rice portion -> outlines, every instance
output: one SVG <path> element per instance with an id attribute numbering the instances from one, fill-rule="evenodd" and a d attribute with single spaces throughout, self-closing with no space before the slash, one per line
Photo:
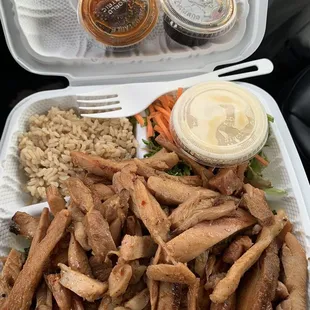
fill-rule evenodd
<path id="1" fill-rule="evenodd" d="M 34 115 L 29 118 L 29 130 L 25 133 L 21 134 L 19 138 L 20 162 L 26 174 L 29 179 L 25 187 L 26 192 L 29 192 L 33 198 L 34 202 L 46 199 L 46 189 L 50 184 L 60 188 L 62 194 L 66 195 L 64 188 L 64 181 L 82 170 L 73 166 L 70 155 L 70 151 L 80 151 L 91 154 L 100 156 L 104 158 L 118 160 L 132 158 L 136 154 L 137 143 L 133 131 L 133 126 L 127 118 L 115 119 L 99 119 L 81 118 L 72 110 L 64 111 L 54 107 L 48 111 L 47 115 Z"/>

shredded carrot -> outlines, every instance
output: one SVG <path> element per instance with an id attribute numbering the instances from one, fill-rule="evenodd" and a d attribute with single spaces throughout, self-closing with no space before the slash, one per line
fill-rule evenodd
<path id="1" fill-rule="evenodd" d="M 178 88 L 177 93 L 176 99 L 177 98 L 178 100 L 183 93 L 183 88 Z"/>
<path id="2" fill-rule="evenodd" d="M 257 154 L 256 156 L 255 154 L 255 158 L 263 165 L 266 166 L 270 165 L 268 164 L 270 163 L 261 156 Z"/>
<path id="3" fill-rule="evenodd" d="M 160 134 L 161 134 L 166 137 L 163 130 L 161 129 L 162 128 L 157 125 L 155 125 L 154 128 L 154 130 Z"/>
<path id="4" fill-rule="evenodd" d="M 170 117 L 166 116 L 168 115 L 163 114 L 162 117 L 163 115 L 163 120 L 165 124 L 167 127 L 168 129 L 170 126 Z"/>
<path id="5" fill-rule="evenodd" d="M 170 114 L 172 113 L 163 108 L 159 106 L 155 106 L 155 110 L 160 112 L 164 115 L 165 115 L 169 118 L 170 118 Z"/>
<path id="6" fill-rule="evenodd" d="M 145 122 L 143 117 L 139 114 L 137 114 L 136 113 L 135 118 L 137 121 L 142 127 L 145 126 Z"/>
<path id="7" fill-rule="evenodd" d="M 156 115 L 160 115 L 159 114 L 158 112 L 154 112 L 150 114 L 149 117 L 150 119 L 154 119 Z"/>
<path id="8" fill-rule="evenodd" d="M 153 104 L 152 103 L 149 107 L 149 110 L 150 114 L 154 113 L 155 111 Z"/>
<path id="9" fill-rule="evenodd" d="M 161 128 L 165 134 L 169 141 L 170 140 L 173 144 L 173 139 L 169 130 L 169 127 L 166 126 L 160 115 L 156 115 L 155 118 L 155 120 L 158 126 L 161 127 Z"/>
<path id="10" fill-rule="evenodd" d="M 153 137 L 154 135 L 154 131 L 151 120 L 148 116 L 147 121 L 147 138 Z"/>

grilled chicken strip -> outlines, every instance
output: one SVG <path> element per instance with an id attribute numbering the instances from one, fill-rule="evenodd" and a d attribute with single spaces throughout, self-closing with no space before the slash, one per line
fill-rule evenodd
<path id="1" fill-rule="evenodd" d="M 224 262 L 229 264 L 231 265 L 245 253 L 253 244 L 252 240 L 247 236 L 237 236 L 235 239 L 229 246 L 225 251 L 222 258 Z"/>
<path id="2" fill-rule="evenodd" d="M 152 176 L 157 176 L 163 179 L 169 179 L 183 183 L 187 185 L 197 186 L 201 186 L 202 184 L 201 178 L 198 176 L 176 176 L 170 175 L 162 171 L 154 169 L 141 160 L 135 158 L 134 161 L 137 166 L 137 174 L 142 176 L 146 178 L 148 178 Z"/>
<path id="3" fill-rule="evenodd" d="M 223 303 L 219 304 L 211 303 L 210 310 L 235 310 L 236 308 L 236 294 L 234 293 Z M 248 308 L 251 309 L 253 308 Z"/>
<path id="4" fill-rule="evenodd" d="M 68 209 L 71 213 L 72 217 L 72 221 L 75 222 L 82 222 L 84 218 L 85 214 L 82 212 L 80 208 L 71 201 L 70 200 L 68 207 Z"/>
<path id="5" fill-rule="evenodd" d="M 280 260 L 278 256 L 278 248 L 276 243 L 274 240 L 264 252 L 257 263 L 244 277 L 239 285 L 238 296 L 238 309 L 243 310 L 252 309 L 254 310 L 267 309 L 267 305 L 271 303 L 275 298 L 280 268 Z"/>
<path id="6" fill-rule="evenodd" d="M 28 257 L 31 257 L 37 249 L 38 244 L 39 244 L 46 235 L 48 228 L 50 224 L 49 214 L 49 210 L 48 208 L 44 208 L 42 211 L 37 229 L 34 235 L 33 239 L 31 243 L 30 249 L 28 255 Z"/>
<path id="7" fill-rule="evenodd" d="M 87 251 L 91 250 L 91 248 L 88 243 L 88 238 L 86 233 L 85 228 L 82 222 L 75 222 L 74 225 L 74 234 L 75 238 L 84 250 Z"/>
<path id="8" fill-rule="evenodd" d="M 135 261 L 130 262 L 130 264 L 132 268 L 132 276 L 129 284 L 131 285 L 136 284 L 140 281 L 145 272 L 147 268 L 146 266 L 142 265 L 140 265 L 139 260 L 135 260 Z"/>
<path id="9" fill-rule="evenodd" d="M 115 195 L 115 192 L 108 186 L 104 184 L 98 183 L 99 184 L 94 184 L 90 186 L 90 188 L 95 196 L 102 201 L 102 200 L 104 201 Z"/>
<path id="10" fill-rule="evenodd" d="M 132 267 L 128 264 L 118 263 L 113 269 L 110 275 L 108 280 L 109 288 L 109 293 L 110 297 L 118 297 L 124 294 L 127 289 L 128 286 L 132 276 Z"/>
<path id="11" fill-rule="evenodd" d="M 70 197 L 74 204 L 78 206 L 81 210 L 81 211 L 85 213 L 90 210 L 94 207 L 94 203 L 92 193 L 90 189 L 86 186 L 84 184 L 79 178 L 70 177 L 66 182 Z"/>
<path id="12" fill-rule="evenodd" d="M 156 138 L 156 142 L 165 148 L 176 153 L 180 158 L 192 168 L 195 174 L 200 176 L 202 180 L 203 186 L 204 187 L 208 187 L 208 182 L 213 176 L 212 172 L 211 172 L 207 169 L 196 162 L 187 156 L 181 151 L 179 150 L 177 146 L 170 142 L 161 135 L 160 135 Z"/>
<path id="13" fill-rule="evenodd" d="M 147 286 L 149 290 L 150 294 L 150 300 L 151 310 L 156 310 L 159 296 L 159 282 L 157 281 L 155 281 L 147 277 Z M 151 260 L 150 265 L 157 265 L 159 261 L 161 254 L 161 248 L 162 247 L 158 246 L 156 253 L 153 259 Z"/>
<path id="14" fill-rule="evenodd" d="M 237 175 L 233 170 L 234 169 L 220 169 L 219 173 L 216 174 L 213 178 L 209 180 L 209 184 L 212 188 L 216 188 L 218 191 L 224 195 L 232 195 L 236 193 L 239 193 L 242 189 L 243 183 Z"/>
<path id="15" fill-rule="evenodd" d="M 84 310 L 84 307 L 83 302 L 81 298 L 75 294 L 72 293 L 72 310 Z"/>
<path id="16" fill-rule="evenodd" d="M 68 251 L 68 264 L 71 269 L 77 271 L 86 275 L 90 277 L 93 277 L 90 265 L 88 259 L 87 255 L 84 250 L 75 238 L 73 233 L 71 233 L 71 236 Z"/>
<path id="17" fill-rule="evenodd" d="M 42 281 L 42 282 L 38 289 L 36 293 L 36 310 L 52 310 L 53 306 L 52 304 L 53 302 L 53 298 L 52 293 L 48 287 L 45 281 Z"/>
<path id="18" fill-rule="evenodd" d="M 286 302 L 287 305 L 291 304 L 291 309 L 298 310 L 302 310 L 306 309 L 307 301 L 307 258 L 304 250 L 294 235 L 288 232 L 285 238 L 285 243 L 282 248 L 282 254 L 281 258 L 284 270 L 284 283 L 289 291 L 289 296 Z M 282 308 L 285 309 L 283 305 L 282 304 Z"/>
<path id="19" fill-rule="evenodd" d="M 172 233 L 177 234 L 178 234 L 192 227 L 201 222 L 205 221 L 209 221 L 219 219 L 223 217 L 228 216 L 234 212 L 237 208 L 237 207 L 233 201 L 228 201 L 223 204 L 218 206 L 212 207 L 205 210 L 195 212 L 191 217 L 187 219 Z"/>
<path id="20" fill-rule="evenodd" d="M 142 236 L 142 230 L 141 225 L 138 219 L 134 216 L 128 216 L 126 220 L 125 231 L 127 235 L 136 236 Z"/>
<path id="21" fill-rule="evenodd" d="M 39 223 L 39 218 L 36 218 L 24 212 L 18 212 L 20 211 L 16 212 L 12 219 L 13 222 L 10 227 L 10 232 L 14 233 L 14 234 L 23 236 L 28 239 L 32 239 L 36 231 L 37 227 Z"/>
<path id="22" fill-rule="evenodd" d="M 116 247 L 112 238 L 110 231 L 109 226 L 106 220 L 102 216 L 100 212 L 94 209 L 93 209 L 87 213 L 84 220 L 84 224 L 86 233 L 88 238 L 88 242 L 94 254 L 104 262 L 107 254 L 111 251 L 115 251 Z"/>
<path id="23" fill-rule="evenodd" d="M 148 289 L 145 289 L 143 290 L 135 296 L 129 300 L 124 304 L 125 308 L 125 309 L 138 310 L 142 310 L 148 305 L 150 298 Z"/>
<path id="24" fill-rule="evenodd" d="M 157 246 L 156 244 L 150 236 L 145 236 L 141 237 L 139 236 L 135 236 L 125 235 L 122 241 L 120 251 L 120 257 L 124 259 L 126 261 L 130 261 L 142 258 L 151 257 L 155 254 Z"/>
<path id="25" fill-rule="evenodd" d="M 155 265 L 151 265 L 147 268 L 147 272 L 146 273 L 148 278 L 157 281 L 173 283 L 177 283 L 190 285 L 194 285 L 196 281 L 196 277 L 195 276 L 185 265 L 181 263 L 177 263 L 176 265 L 160 264 Z"/>
<path id="26" fill-rule="evenodd" d="M 246 207 L 253 216 L 257 218 L 259 223 L 263 226 L 268 226 L 274 224 L 274 219 L 273 214 L 266 201 L 264 192 L 261 190 L 257 188 L 255 188 L 249 184 L 245 184 L 243 189 L 247 192 L 243 195 L 242 200 L 242 205 Z"/>
<path id="27" fill-rule="evenodd" d="M 60 284 L 67 288 L 79 296 L 85 299 L 90 302 L 94 301 L 101 298 L 108 289 L 108 284 L 99 281 L 91 278 L 79 272 L 75 271 L 63 264 L 59 264 L 61 272 Z"/>
<path id="28" fill-rule="evenodd" d="M 72 293 L 67 288 L 63 287 L 60 283 L 60 275 L 58 274 L 52 274 L 45 276 L 45 280 L 49 288 L 52 293 L 55 300 L 60 310 L 71 310 Z"/>
<path id="29" fill-rule="evenodd" d="M 169 283 L 165 282 L 160 282 L 159 290 L 159 294 L 157 310 L 165 310 L 169 309 L 173 310 L 177 310 L 180 308 L 182 289 L 180 284 Z"/>
<path id="30" fill-rule="evenodd" d="M 166 215 L 156 200 L 148 191 L 143 183 L 137 178 L 134 182 L 134 190 L 132 194 L 132 198 L 134 202 L 138 209 L 141 219 L 155 241 L 159 243 L 162 241 L 160 240 L 167 241 L 170 225 L 169 221 Z"/>
<path id="31" fill-rule="evenodd" d="M 64 232 L 71 222 L 70 212 L 67 210 L 62 210 L 56 215 L 49 228 L 46 235 L 41 242 L 37 245 L 36 250 L 30 258 L 29 255 L 27 260 L 16 281 L 7 301 L 1 310 L 26 310 L 30 307 L 34 293 L 42 276 L 43 269 L 49 256 L 54 248 L 63 236 Z"/>
<path id="32" fill-rule="evenodd" d="M 107 258 L 105 262 L 103 262 L 100 260 L 102 259 L 95 256 L 91 256 L 89 260 L 89 264 L 91 268 L 93 274 L 95 278 L 102 282 L 103 282 L 107 281 L 112 270 L 112 264 L 110 260 L 108 259 Z"/>
<path id="33" fill-rule="evenodd" d="M 60 193 L 57 187 L 53 186 L 49 186 L 46 191 L 47 201 L 52 214 L 55 215 L 66 207 L 66 202 Z"/>
<path id="34" fill-rule="evenodd" d="M 196 279 L 194 283 L 193 284 L 189 286 L 187 298 L 187 309 L 190 310 L 195 310 L 197 309 L 198 301 L 198 297 L 200 285 L 200 279 Z"/>
<path id="35" fill-rule="evenodd" d="M 179 235 L 167 243 L 167 248 L 176 261 L 187 262 L 195 258 L 213 246 L 218 243 L 239 231 L 249 227 L 256 223 L 256 219 L 244 210 L 238 209 L 231 217 L 223 218 L 214 221 L 204 222 L 198 224 Z"/>
<path id="36" fill-rule="evenodd" d="M 182 183 L 167 179 L 167 180 L 157 177 L 150 177 L 147 182 L 147 186 L 154 194 L 158 201 L 166 205 L 178 205 L 186 201 L 190 197 L 194 194 L 198 192 L 203 194 L 207 198 L 213 198 L 220 195 L 218 193 L 213 191 L 202 187 L 196 187 L 183 184 Z"/>
<path id="37" fill-rule="evenodd" d="M 235 262 L 229 270 L 226 277 L 219 282 L 210 296 L 211 300 L 215 303 L 222 303 L 226 301 L 229 296 L 235 292 L 239 284 L 241 278 L 247 270 L 249 270 L 257 261 L 263 252 L 270 244 L 276 237 L 281 231 L 285 225 L 287 221 L 287 217 L 284 211 L 281 209 L 275 217 L 274 224 L 270 226 L 264 226 L 260 234 L 256 243 Z"/>
<path id="38" fill-rule="evenodd" d="M 273 301 L 282 301 L 288 298 L 289 297 L 289 293 L 287 288 L 284 283 L 283 283 L 280 281 L 278 281 L 276 291 L 275 296 Z"/>
<path id="39" fill-rule="evenodd" d="M 9 254 L 3 267 L 1 277 L 4 281 L 6 281 L 9 286 L 13 287 L 16 280 L 22 268 L 25 259 L 24 254 L 14 249 L 12 249 Z"/>

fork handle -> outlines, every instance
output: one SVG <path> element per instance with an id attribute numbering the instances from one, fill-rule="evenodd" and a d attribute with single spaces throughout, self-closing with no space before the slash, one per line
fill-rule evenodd
<path id="1" fill-rule="evenodd" d="M 195 85 L 199 83 L 206 82 L 212 80 L 216 80 L 231 81 L 243 79 L 268 74 L 272 72 L 274 67 L 272 62 L 267 59 L 260 59 L 235 65 L 218 70 L 205 74 L 189 78 L 178 80 L 173 82 L 175 88 L 182 87 L 187 88 Z M 235 72 L 242 69 L 252 69 L 247 72 L 241 73 Z M 169 85 L 172 86 L 170 81 Z"/>

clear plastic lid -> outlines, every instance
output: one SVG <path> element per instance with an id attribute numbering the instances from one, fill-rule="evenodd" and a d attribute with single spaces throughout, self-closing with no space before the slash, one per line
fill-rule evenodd
<path id="1" fill-rule="evenodd" d="M 234 24 L 236 17 L 236 11 L 237 9 L 235 0 L 161 0 L 162 4 L 163 10 L 172 22 L 185 29 L 194 33 L 200 33 L 205 34 L 220 33 L 227 28 L 230 29 L 232 24 Z"/>
<path id="2" fill-rule="evenodd" d="M 173 108 L 170 125 L 173 136 L 177 145 L 192 157 L 203 164 L 214 167 L 222 167 L 236 165 L 244 162 L 255 156 L 264 146 L 268 137 L 268 122 L 266 113 L 258 98 L 244 88 L 234 83 L 228 82 L 208 82 L 193 87 L 184 92 Z"/>

